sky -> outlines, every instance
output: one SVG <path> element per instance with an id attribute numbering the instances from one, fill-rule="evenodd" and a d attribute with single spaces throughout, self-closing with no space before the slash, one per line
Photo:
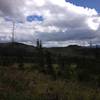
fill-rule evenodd
<path id="1" fill-rule="evenodd" d="M 83 45 L 89 45 L 90 41 L 94 44 L 100 45 L 100 13 L 99 0 L 52 0 L 9 0 L 0 0 L 0 42 L 9 42 L 11 41 L 12 33 L 12 29 L 13 21 L 15 24 L 15 40 L 16 42 L 20 42 L 28 44 L 32 44 L 35 45 L 37 39 L 43 40 L 42 41 L 44 46 L 49 47 L 61 46 L 65 46 L 74 44 Z"/>
<path id="2" fill-rule="evenodd" d="M 88 7 L 91 8 L 95 8 L 100 14 L 100 1 L 98 0 L 65 0 L 67 1 L 74 4 L 78 6 Z"/>

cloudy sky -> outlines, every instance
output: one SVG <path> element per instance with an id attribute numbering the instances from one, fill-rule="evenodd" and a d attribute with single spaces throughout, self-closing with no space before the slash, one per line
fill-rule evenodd
<path id="1" fill-rule="evenodd" d="M 51 0 L 0 0 L 0 42 L 9 42 L 11 41 L 12 31 L 12 22 L 15 22 L 15 41 L 21 42 L 29 44 L 35 44 L 36 39 L 41 39 L 43 42 L 44 46 L 66 46 L 70 44 L 77 44 L 75 43 L 82 45 L 88 45 L 89 41 L 91 41 L 95 44 L 100 44 L 100 6 L 99 8 L 100 1 L 98 0 Z"/>

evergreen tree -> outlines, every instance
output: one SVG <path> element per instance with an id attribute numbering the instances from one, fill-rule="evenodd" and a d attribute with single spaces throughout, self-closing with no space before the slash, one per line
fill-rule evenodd
<path id="1" fill-rule="evenodd" d="M 36 46 L 37 50 L 37 61 L 38 67 L 40 71 L 44 72 L 44 54 L 42 45 L 42 41 L 38 39 L 37 40 L 37 48 Z"/>
<path id="2" fill-rule="evenodd" d="M 53 66 L 52 65 L 52 56 L 50 52 L 48 51 L 47 50 L 45 55 L 46 59 L 46 73 L 52 75 L 55 80 L 56 77 Z"/>
<path id="3" fill-rule="evenodd" d="M 37 41 L 36 47 L 39 48 L 40 42 L 38 38 Z"/>
<path id="4" fill-rule="evenodd" d="M 65 67 L 65 62 L 64 55 L 63 57 L 60 53 L 58 56 L 58 60 L 59 70 L 59 74 L 60 76 L 65 78 L 66 76 L 67 73 L 68 75 L 68 70 L 66 66 Z"/>
<path id="5" fill-rule="evenodd" d="M 100 54 L 99 53 L 99 49 L 98 45 L 96 45 L 95 52 L 95 58 L 98 58 L 99 58 Z M 95 59 L 97 60 L 99 59 Z"/>
<path id="6" fill-rule="evenodd" d="M 64 58 L 60 53 L 58 56 L 58 64 L 61 71 L 63 71 L 65 69 L 65 65 Z"/>

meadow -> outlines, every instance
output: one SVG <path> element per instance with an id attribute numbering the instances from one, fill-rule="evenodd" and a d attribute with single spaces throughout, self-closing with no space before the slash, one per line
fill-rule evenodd
<path id="1" fill-rule="evenodd" d="M 43 48 L 41 44 L 37 40 L 37 46 L 35 47 L 25 45 L 17 43 L 8 45 L 8 44 L 1 46 L 0 47 L 0 100 L 100 100 L 100 48 L 89 48 L 76 46 L 72 46 L 61 48 Z"/>

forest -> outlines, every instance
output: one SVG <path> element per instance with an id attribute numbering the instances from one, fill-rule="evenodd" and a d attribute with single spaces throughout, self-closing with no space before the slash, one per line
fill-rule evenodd
<path id="1" fill-rule="evenodd" d="M 84 47 L 76 45 L 71 45 L 67 47 L 55 47 L 49 48 L 43 47 L 42 42 L 41 40 L 37 40 L 36 46 L 31 46 L 20 43 L 8 43 L 0 44 L 0 99 L 3 100 L 100 100 L 100 50 L 99 46 L 91 47 Z"/>

